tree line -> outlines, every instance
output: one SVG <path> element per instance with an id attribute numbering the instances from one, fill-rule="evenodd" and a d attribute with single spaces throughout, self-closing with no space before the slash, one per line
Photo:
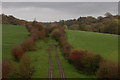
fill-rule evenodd
<path id="1" fill-rule="evenodd" d="M 112 15 L 111 13 L 107 12 L 106 14 L 105 12 L 105 17 L 100 16 L 96 18 L 91 16 L 83 17 L 79 17 L 78 19 L 62 20 L 61 20 L 58 22 L 54 21 L 56 22 L 49 22 L 43 23 L 44 25 L 49 27 L 50 26 L 57 25 L 61 26 L 65 26 L 67 29 L 74 30 L 88 31 L 93 32 L 105 33 L 114 34 L 118 34 L 119 36 L 120 32 L 119 29 L 120 23 L 119 25 L 120 21 L 120 16 L 118 15 Z M 23 20 L 13 17 L 15 16 L 10 15 L 8 16 L 4 14 L 0 15 L 0 17 L 3 19 L 0 19 L 0 23 L 4 24 L 8 24 L 19 25 L 25 26 L 26 22 L 29 22 L 24 20 Z"/>
<path id="2" fill-rule="evenodd" d="M 43 23 L 47 26 L 54 25 L 56 24 L 61 26 L 65 26 L 67 28 L 71 30 L 76 30 L 87 31 L 94 32 L 105 33 L 116 34 L 120 34 L 119 28 L 120 24 L 118 23 L 120 23 L 120 19 L 119 15 L 112 15 L 111 13 L 107 12 L 106 14 L 105 12 L 105 17 L 100 16 L 96 18 L 91 16 L 84 17 L 80 17 L 77 19 L 63 20 L 58 21 L 60 22 L 53 22 Z"/>

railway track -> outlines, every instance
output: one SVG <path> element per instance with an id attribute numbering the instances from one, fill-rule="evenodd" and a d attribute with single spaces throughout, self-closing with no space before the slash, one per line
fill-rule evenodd
<path id="1" fill-rule="evenodd" d="M 53 78 L 53 66 L 51 54 L 51 49 L 49 47 L 47 51 L 48 51 L 48 57 L 49 69 L 49 75 L 48 73 L 49 77 L 49 80 L 52 80 Z"/>
<path id="2" fill-rule="evenodd" d="M 58 66 L 60 74 L 61 80 L 66 80 L 65 77 L 64 69 L 62 65 L 61 61 L 58 54 L 58 49 L 55 45 L 54 47 L 55 51 L 55 56 Z"/>
<path id="3" fill-rule="evenodd" d="M 49 71 L 48 76 L 49 74 L 49 80 L 53 80 L 54 76 L 53 75 L 53 70 L 54 72 L 53 67 L 52 56 L 51 53 L 52 55 L 51 50 L 54 50 L 54 51 L 56 62 L 58 66 L 60 74 L 60 80 L 66 80 L 65 77 L 64 69 L 61 62 L 58 52 L 58 48 L 56 46 L 52 45 L 51 44 L 47 50 L 48 52 L 48 59 L 49 67 Z M 54 49 L 52 49 L 52 48 L 53 48 Z"/>

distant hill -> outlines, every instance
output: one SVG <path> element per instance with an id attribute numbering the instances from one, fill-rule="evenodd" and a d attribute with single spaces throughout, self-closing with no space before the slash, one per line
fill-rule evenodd
<path id="1" fill-rule="evenodd" d="M 60 22 L 49 22 L 43 23 L 44 25 L 49 27 L 50 26 L 58 25 L 59 26 L 65 26 L 67 29 L 74 30 L 88 31 L 93 32 L 105 33 L 114 34 L 120 34 L 120 32 L 119 28 L 120 24 L 119 25 L 120 21 L 120 16 L 118 15 L 113 15 L 109 13 L 107 13 L 106 12 L 105 17 L 100 16 L 96 18 L 91 16 L 83 17 L 79 17 L 78 19 L 62 20 L 58 21 Z M 19 19 L 14 17 L 15 16 L 10 15 L 8 16 L 4 14 L 2 14 L 1 16 L 0 14 L 0 18 L 3 18 L 1 19 L 0 19 L 0 23 L 5 24 L 9 24 L 16 25 L 25 26 L 26 23 L 30 21 L 28 21 Z M 40 23 L 42 22 L 37 22 Z"/>
<path id="2" fill-rule="evenodd" d="M 0 21 L 0 23 L 4 24 L 8 24 L 17 25 L 25 26 L 25 23 L 29 21 L 22 20 L 14 17 L 15 16 L 10 15 L 8 16 L 4 14 L 2 14 L 1 16 L 0 14 L 0 18 L 2 18 Z"/>

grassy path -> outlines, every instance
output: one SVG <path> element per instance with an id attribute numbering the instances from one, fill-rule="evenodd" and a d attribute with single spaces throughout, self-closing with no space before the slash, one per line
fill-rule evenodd
<path id="1" fill-rule="evenodd" d="M 56 70 L 53 68 L 55 66 L 56 68 L 56 65 L 53 66 L 53 62 L 51 58 L 53 58 L 51 57 L 55 58 L 55 65 L 56 63 L 58 68 L 57 68 L 59 71 L 59 75 L 62 80 L 65 80 L 65 75 L 63 67 L 60 59 L 58 53 L 57 47 L 53 44 L 49 45 L 49 48 L 47 49 L 48 53 L 48 57 L 49 69 L 48 73 L 49 75 L 50 80 L 51 78 L 55 78 L 55 74 L 54 76 L 55 73 L 54 71 Z M 53 56 L 51 56 L 52 52 L 51 54 L 51 50 L 53 50 Z M 53 73 L 53 72 L 54 72 L 54 73 Z"/>
<path id="2" fill-rule="evenodd" d="M 52 80 L 53 76 L 53 65 L 52 61 L 51 57 L 52 59 L 51 55 L 51 51 L 50 46 L 47 50 L 48 54 L 48 59 L 49 67 L 48 76 L 49 74 L 49 79 Z"/>
<path id="3" fill-rule="evenodd" d="M 58 50 L 57 46 L 53 46 L 53 47 L 55 50 L 55 55 L 57 64 L 58 64 L 60 75 L 62 79 L 63 80 L 65 80 L 65 76 L 64 69 L 62 65 L 61 61 L 58 54 Z"/>

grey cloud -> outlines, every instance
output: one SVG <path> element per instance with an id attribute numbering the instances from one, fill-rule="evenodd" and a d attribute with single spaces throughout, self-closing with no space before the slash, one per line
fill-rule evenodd
<path id="1" fill-rule="evenodd" d="M 93 16 L 97 16 L 102 15 L 106 12 L 110 12 L 114 14 L 117 14 L 118 10 L 117 7 L 118 9 L 118 3 L 116 2 L 3 2 L 3 13 L 12 14 L 22 18 L 30 20 L 33 16 L 40 17 L 39 20 L 46 21 L 52 21 L 60 19 L 64 19 L 75 18 L 82 16 L 89 16 L 89 15 Z M 23 11 L 20 15 L 20 12 L 19 11 Z M 27 14 L 29 15 L 24 15 Z"/>

